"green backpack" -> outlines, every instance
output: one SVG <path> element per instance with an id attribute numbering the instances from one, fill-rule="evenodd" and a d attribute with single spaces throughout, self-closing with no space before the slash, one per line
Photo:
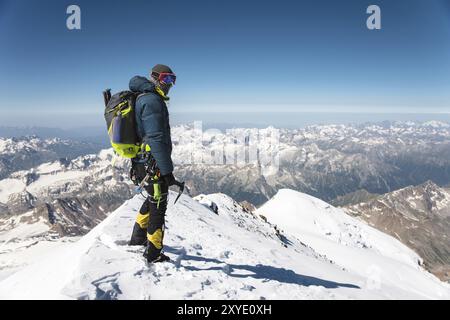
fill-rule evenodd
<path id="1" fill-rule="evenodd" d="M 105 110 L 104 114 L 111 145 L 115 152 L 120 156 L 126 158 L 134 158 L 140 150 L 141 142 L 137 134 L 135 115 L 135 102 L 140 93 L 129 91 L 122 91 L 112 96 L 110 89 L 103 92 L 105 104 Z"/>

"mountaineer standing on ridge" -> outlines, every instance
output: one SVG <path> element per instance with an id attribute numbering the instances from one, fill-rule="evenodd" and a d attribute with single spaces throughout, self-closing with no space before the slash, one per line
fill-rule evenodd
<path id="1" fill-rule="evenodd" d="M 145 188 L 148 194 L 147 198 L 140 209 L 131 235 L 130 245 L 147 245 L 144 255 L 148 262 L 157 262 L 169 260 L 161 251 L 163 247 L 165 213 L 167 208 L 168 194 L 168 188 L 176 183 L 173 173 L 173 165 L 171 157 L 172 147 L 168 109 L 166 103 L 169 99 L 168 95 L 169 91 L 176 81 L 176 76 L 168 66 L 158 64 L 152 68 L 150 79 L 138 76 L 133 77 L 129 84 L 130 91 L 139 93 L 135 103 L 135 110 L 136 130 L 139 138 L 142 142 L 141 149 L 153 160 L 154 172 L 152 179 L 155 183 L 149 183 Z M 132 169 L 130 176 L 140 182 L 145 178 L 147 172 L 143 161 L 137 157 L 132 159 Z"/>
<path id="2" fill-rule="evenodd" d="M 129 85 L 129 90 L 119 92 L 111 96 L 111 90 L 107 89 L 103 93 L 105 108 L 104 114 L 111 145 L 115 153 L 120 156 L 131 160 L 130 178 L 140 191 L 144 187 L 148 195 L 140 210 L 135 223 L 129 245 L 146 245 L 144 255 L 148 262 L 158 262 L 170 260 L 162 253 L 164 232 L 165 214 L 167 207 L 169 186 L 175 185 L 179 187 L 179 193 L 174 203 L 178 200 L 184 189 L 184 183 L 176 181 L 173 175 L 173 165 L 171 157 L 172 147 L 169 120 L 169 115 L 166 103 L 169 99 L 168 95 L 169 91 L 176 81 L 176 76 L 168 66 L 158 64 L 153 68 L 149 79 L 137 75 L 131 79 Z"/>

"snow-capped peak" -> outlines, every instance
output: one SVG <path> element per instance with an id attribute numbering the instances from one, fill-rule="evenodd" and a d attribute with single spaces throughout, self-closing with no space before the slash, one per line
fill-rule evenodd
<path id="1" fill-rule="evenodd" d="M 405 292 L 420 292 L 425 298 L 442 298 L 449 293 L 447 284 L 440 288 L 428 285 L 432 283 L 439 283 L 438 279 L 422 269 L 420 256 L 394 238 L 371 227 L 359 220 L 349 216 L 341 209 L 336 208 L 314 197 L 291 190 L 284 189 L 279 191 L 269 202 L 256 211 L 257 214 L 264 215 L 270 222 L 275 224 L 287 233 L 296 237 L 303 243 L 313 248 L 317 252 L 324 255 L 338 265 L 355 274 L 366 277 L 385 292 L 389 291 L 388 286 L 394 285 Z M 438 292 L 438 297 L 434 296 Z"/>

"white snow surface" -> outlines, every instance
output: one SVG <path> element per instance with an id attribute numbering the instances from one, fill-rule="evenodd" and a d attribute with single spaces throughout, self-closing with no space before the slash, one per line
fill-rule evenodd
<path id="1" fill-rule="evenodd" d="M 58 248 L 66 246 L 72 242 L 76 241 L 77 237 L 58 238 L 52 239 L 48 237 L 32 237 L 25 240 L 15 241 L 0 242 L 0 281 L 17 272 L 23 269 L 27 266 L 43 259 L 52 254 L 52 252 Z"/>
<path id="2" fill-rule="evenodd" d="M 170 194 L 165 233 L 165 252 L 173 261 L 149 265 L 142 256 L 143 248 L 127 246 L 135 216 L 144 199 L 140 194 L 124 204 L 79 241 L 56 248 L 45 257 L 0 281 L 0 299 L 268 299 L 417 299 L 421 298 L 450 299 L 450 287 L 417 266 L 418 256 L 394 239 L 373 229 L 316 199 L 293 191 L 283 190 L 258 211 L 287 231 L 281 233 L 259 216 L 244 212 L 240 206 L 226 195 L 218 194 L 204 196 L 219 206 L 218 214 L 184 194 L 177 204 L 173 206 L 174 193 Z M 372 266 L 382 274 L 366 274 L 365 266 Z"/>
<path id="3" fill-rule="evenodd" d="M 268 202 L 258 209 L 256 213 L 265 216 L 268 220 L 286 232 L 296 237 L 303 243 L 313 248 L 317 252 L 326 256 L 338 265 L 355 274 L 368 277 L 372 284 L 384 288 L 391 285 L 401 288 L 407 292 L 415 293 L 426 298 L 448 298 L 449 290 L 448 284 L 442 283 L 430 273 L 424 271 L 420 265 L 423 260 L 413 251 L 394 238 L 348 215 L 341 209 L 336 208 L 321 200 L 308 195 L 287 189 L 282 189 Z"/>

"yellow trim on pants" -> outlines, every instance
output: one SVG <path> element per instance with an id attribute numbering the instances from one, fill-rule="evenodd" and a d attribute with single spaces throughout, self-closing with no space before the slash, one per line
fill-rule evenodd
<path id="1" fill-rule="evenodd" d="M 143 229 L 147 229 L 149 221 L 149 218 L 150 214 L 148 213 L 144 214 L 140 213 L 139 212 L 136 218 L 136 223 Z"/>
<path id="2" fill-rule="evenodd" d="M 163 233 L 161 229 L 158 229 L 152 234 L 147 233 L 147 237 L 148 241 L 152 243 L 157 249 L 162 249 L 162 243 Z"/>

